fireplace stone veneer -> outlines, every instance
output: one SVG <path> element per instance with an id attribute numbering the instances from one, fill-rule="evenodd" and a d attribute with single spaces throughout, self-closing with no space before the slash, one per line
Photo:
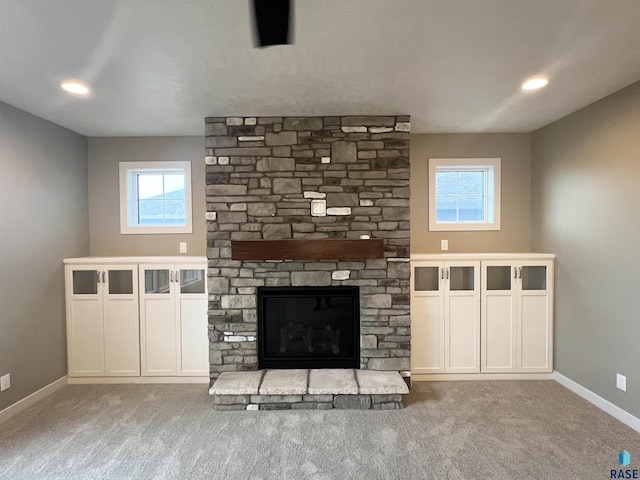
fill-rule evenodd
<path id="1" fill-rule="evenodd" d="M 212 382 L 223 372 L 258 370 L 257 287 L 359 286 L 360 294 L 360 369 L 406 371 L 410 369 L 409 161 L 409 116 L 344 116 L 340 117 L 211 117 L 206 119 L 206 204 L 209 307 L 210 373 Z M 346 255 L 328 260 L 232 260 L 231 241 L 298 239 L 357 239 L 361 238 L 382 239 L 384 243 L 384 259 L 353 260 Z M 311 215 L 311 201 L 325 202 L 326 216 Z"/>

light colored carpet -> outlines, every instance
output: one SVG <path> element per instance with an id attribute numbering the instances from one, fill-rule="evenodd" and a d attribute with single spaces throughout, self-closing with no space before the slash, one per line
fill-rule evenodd
<path id="1" fill-rule="evenodd" d="M 67 386 L 0 426 L 0 479 L 251 479 L 509 479 L 609 479 L 609 470 L 617 467 L 616 453 L 623 448 L 631 452 L 632 464 L 627 468 L 637 468 L 640 451 L 640 435 L 552 381 L 510 382 L 449 382 L 416 384 L 402 411 L 353 411 L 214 412 L 205 385 L 129 385 Z"/>

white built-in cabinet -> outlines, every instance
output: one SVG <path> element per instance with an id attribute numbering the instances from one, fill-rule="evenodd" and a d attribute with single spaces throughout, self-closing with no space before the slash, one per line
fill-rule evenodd
<path id="1" fill-rule="evenodd" d="M 491 260 L 483 262 L 482 269 L 482 350 L 481 371 L 488 373 L 521 372 L 552 372 L 553 331 L 553 262 L 549 260 Z"/>
<path id="2" fill-rule="evenodd" d="M 480 367 L 480 287 L 480 261 L 425 261 L 413 266 L 412 287 L 412 312 L 419 312 L 420 321 L 412 324 L 412 338 L 419 340 L 412 345 L 412 362 L 416 373 L 471 373 L 478 372 Z"/>
<path id="3" fill-rule="evenodd" d="M 140 301 L 141 359 L 143 376 L 186 376 L 209 375 L 208 344 L 206 326 L 201 319 L 207 319 L 206 271 L 202 266 L 183 264 L 140 264 L 139 269 Z"/>
<path id="4" fill-rule="evenodd" d="M 209 373 L 207 317 L 206 260 L 201 257 L 88 257 L 84 258 L 65 259 L 65 273 L 68 358 L 68 373 L 72 379 L 104 379 L 132 381 L 137 377 L 162 377 L 166 381 L 189 381 L 188 377 L 198 377 L 207 382 Z"/>
<path id="5" fill-rule="evenodd" d="M 137 266 L 124 264 L 108 265 L 88 264 L 66 269 L 67 313 L 67 337 L 69 368 L 69 376 L 140 376 L 139 348 Z"/>
<path id="6" fill-rule="evenodd" d="M 412 375 L 417 379 L 457 378 L 445 374 L 469 374 L 465 378 L 517 375 L 551 373 L 553 366 L 553 254 L 430 254 L 412 256 L 411 297 L 412 357 Z"/>

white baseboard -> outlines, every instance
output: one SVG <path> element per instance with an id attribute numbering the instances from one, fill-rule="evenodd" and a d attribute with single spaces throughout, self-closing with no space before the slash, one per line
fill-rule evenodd
<path id="1" fill-rule="evenodd" d="M 68 377 L 68 384 L 207 384 L 211 381 L 208 376 L 204 377 L 181 377 L 176 376 L 172 377 Z"/>
<path id="2" fill-rule="evenodd" d="M 0 423 L 5 421 L 35 404 L 37 402 L 48 396 L 67 384 L 67 375 L 53 382 L 28 396 L 1 411 L 0 412 Z"/>
<path id="3" fill-rule="evenodd" d="M 432 374 L 411 372 L 411 382 L 449 381 L 472 381 L 481 380 L 485 381 L 492 380 L 553 380 L 553 373 L 476 373 Z"/>
<path id="4" fill-rule="evenodd" d="M 640 418 L 636 417 L 605 399 L 565 376 L 554 370 L 553 376 L 556 381 L 565 387 L 594 405 L 636 431 L 640 432 Z"/>

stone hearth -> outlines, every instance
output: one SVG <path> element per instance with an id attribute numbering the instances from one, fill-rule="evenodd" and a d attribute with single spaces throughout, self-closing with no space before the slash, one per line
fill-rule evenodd
<path id="1" fill-rule="evenodd" d="M 406 371 L 410 370 L 409 260 L 409 116 L 347 116 L 342 117 L 211 117 L 206 119 L 206 201 L 209 304 L 210 369 L 212 382 L 223 372 L 253 371 L 257 369 L 257 287 L 354 285 L 360 287 L 360 369 Z M 264 260 L 260 261 L 232 260 L 231 242 L 235 240 L 326 239 L 357 239 L 361 238 L 382 239 L 384 243 L 384 258 L 363 260 L 345 258 L 317 261 Z M 311 202 L 324 204 L 326 215 L 311 214 Z"/>
<path id="2" fill-rule="evenodd" d="M 403 395 L 409 393 L 407 385 L 398 372 L 344 369 L 292 369 L 288 370 L 264 370 L 249 372 L 223 372 L 209 390 L 214 399 L 214 409 L 219 410 L 268 410 L 303 409 L 357 409 L 394 410 L 403 408 Z"/>

